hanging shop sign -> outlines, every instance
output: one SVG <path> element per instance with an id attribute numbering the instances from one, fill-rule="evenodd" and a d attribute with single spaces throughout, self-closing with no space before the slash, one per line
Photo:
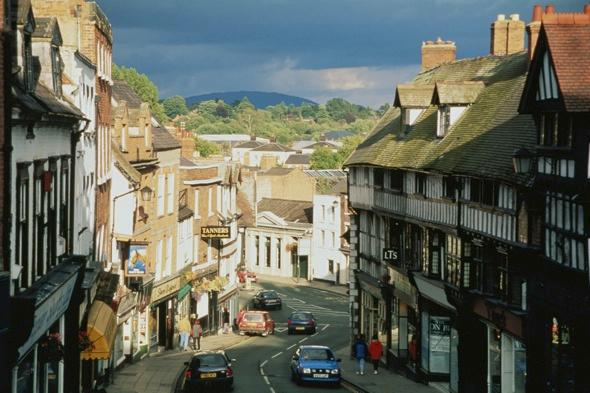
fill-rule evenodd
<path id="1" fill-rule="evenodd" d="M 142 275 L 146 274 L 147 258 L 147 244 L 144 243 L 140 244 L 131 244 L 129 250 L 129 259 L 126 271 L 127 275 Z"/>
<path id="2" fill-rule="evenodd" d="M 230 226 L 206 226 L 201 228 L 201 239 L 215 239 L 230 238 Z"/>
<path id="3" fill-rule="evenodd" d="M 395 248 L 383 248 L 382 257 L 383 261 L 388 262 L 397 262 L 399 259 L 399 251 Z"/>

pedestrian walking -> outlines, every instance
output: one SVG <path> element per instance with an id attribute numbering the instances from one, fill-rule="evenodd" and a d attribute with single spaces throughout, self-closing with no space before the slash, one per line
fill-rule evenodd
<path id="1" fill-rule="evenodd" d="M 189 336 L 191 330 L 191 326 L 189 321 L 187 317 L 183 317 L 180 321 L 179 325 L 180 341 L 180 349 L 185 351 L 188 350 L 188 346 Z"/>
<path id="2" fill-rule="evenodd" d="M 196 350 L 200 350 L 200 342 L 203 332 L 199 319 L 196 318 L 193 323 L 191 331 L 192 335 L 192 339 L 193 349 Z"/>
<path id="3" fill-rule="evenodd" d="M 229 328 L 230 314 L 226 306 L 225 308 L 224 306 L 222 314 L 223 330 L 223 334 L 228 334 L 229 332 Z"/>
<path id="4" fill-rule="evenodd" d="M 357 361 L 357 369 L 356 374 L 364 375 L 365 359 L 368 354 L 368 349 L 367 345 L 365 341 L 364 335 L 361 334 L 357 339 L 354 345 L 354 356 Z"/>
<path id="5" fill-rule="evenodd" d="M 377 334 L 374 334 L 371 341 L 369 345 L 369 352 L 371 361 L 373 364 L 374 374 L 378 374 L 378 369 L 380 360 L 383 353 L 383 348 L 382 344 L 379 340 Z"/>

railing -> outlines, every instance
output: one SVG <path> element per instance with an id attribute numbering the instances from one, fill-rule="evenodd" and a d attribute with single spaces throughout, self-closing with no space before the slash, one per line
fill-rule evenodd
<path id="1" fill-rule="evenodd" d="M 516 217 L 507 212 L 497 211 L 488 211 L 474 206 L 466 205 L 462 205 L 461 216 L 461 226 L 465 228 L 512 242 L 516 241 Z"/>
<path id="2" fill-rule="evenodd" d="M 383 190 L 379 190 L 375 192 L 375 206 L 380 208 L 397 214 L 435 223 L 451 226 L 457 226 L 457 207 L 455 203 L 447 202 L 441 200 L 407 196 Z"/>

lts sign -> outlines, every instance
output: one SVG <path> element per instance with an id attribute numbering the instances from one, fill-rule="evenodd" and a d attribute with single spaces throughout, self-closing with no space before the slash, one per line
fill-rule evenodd
<path id="1" fill-rule="evenodd" d="M 383 248 L 383 250 L 382 257 L 384 261 L 389 262 L 398 262 L 399 258 L 399 252 L 397 249 L 393 248 Z"/>

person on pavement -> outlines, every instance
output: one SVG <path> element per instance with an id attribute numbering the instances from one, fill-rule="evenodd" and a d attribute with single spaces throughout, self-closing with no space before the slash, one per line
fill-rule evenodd
<path id="1" fill-rule="evenodd" d="M 362 334 L 358 337 L 354 347 L 354 356 L 357 360 L 357 369 L 356 374 L 364 375 L 365 358 L 366 358 L 368 354 L 368 350 L 364 335 Z"/>
<path id="2" fill-rule="evenodd" d="M 189 335 L 191 328 L 190 323 L 187 317 L 183 317 L 180 322 L 179 324 L 180 340 L 180 349 L 185 351 L 188 350 L 188 343 Z"/>
<path id="3" fill-rule="evenodd" d="M 383 353 L 383 348 L 382 344 L 379 340 L 377 334 L 374 334 L 371 341 L 369 345 L 369 352 L 371 361 L 373 364 L 374 374 L 378 374 L 378 369 L 380 360 Z"/>
<path id="4" fill-rule="evenodd" d="M 223 328 L 223 334 L 228 334 L 229 332 L 230 313 L 229 312 L 227 308 L 228 307 L 224 307 L 222 314 Z"/>
<path id="5" fill-rule="evenodd" d="M 195 318 L 195 319 L 192 326 L 192 339 L 193 349 L 196 350 L 200 350 L 200 342 L 203 332 L 199 319 Z"/>

